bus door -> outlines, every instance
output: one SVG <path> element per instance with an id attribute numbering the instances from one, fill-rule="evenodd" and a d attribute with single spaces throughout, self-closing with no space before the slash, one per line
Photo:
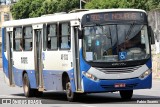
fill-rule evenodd
<path id="1" fill-rule="evenodd" d="M 35 73 L 37 86 L 39 90 L 39 91 L 43 91 L 44 90 L 42 76 L 42 68 L 43 70 L 42 63 L 42 38 L 43 30 L 42 32 L 43 25 L 40 24 L 38 25 L 33 26 L 34 32 L 34 54 L 35 68 Z"/>
<path id="2" fill-rule="evenodd" d="M 13 54 L 12 56 L 13 48 L 13 42 L 12 44 L 13 38 L 13 28 L 7 28 L 6 43 L 7 48 L 6 46 L 7 50 L 6 48 L 7 52 L 8 66 L 8 72 L 9 84 L 10 86 L 14 86 L 14 82 L 13 69 Z"/>
<path id="3" fill-rule="evenodd" d="M 73 46 L 72 51 L 74 53 L 72 53 L 74 57 L 73 56 L 73 60 L 74 74 L 75 78 L 76 92 L 81 92 L 82 90 L 81 80 L 80 65 L 80 58 L 79 60 L 80 56 L 79 53 L 79 49 L 80 45 L 79 47 L 80 43 L 79 45 L 78 31 L 79 27 L 78 28 L 79 24 L 79 21 L 71 21 L 71 27 L 72 25 L 71 29 L 72 28 L 71 30 L 72 34 L 71 35 L 73 36 L 72 41 L 73 41 L 72 48 Z"/>

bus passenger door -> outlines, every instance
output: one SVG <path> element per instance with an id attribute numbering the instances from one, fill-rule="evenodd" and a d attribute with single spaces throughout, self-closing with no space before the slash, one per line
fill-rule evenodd
<path id="1" fill-rule="evenodd" d="M 80 61 L 79 57 L 80 59 L 79 51 L 80 43 L 79 45 L 78 31 L 79 27 L 78 29 L 79 23 L 79 21 L 71 21 L 71 27 L 72 25 L 71 29 L 72 35 L 71 33 L 72 37 L 72 52 L 74 53 L 72 53 L 74 57 L 73 58 L 73 62 L 74 74 L 75 80 L 76 92 L 82 92 L 81 78 L 80 67 Z"/>
<path id="2" fill-rule="evenodd" d="M 13 28 L 7 28 L 6 43 L 7 47 L 5 48 L 7 48 L 7 52 L 8 66 L 8 72 L 9 84 L 10 86 L 14 86 L 14 82 L 13 69 L 13 58 L 12 54 L 13 50 L 13 42 L 12 44 L 13 38 L 13 34 L 12 36 L 13 32 Z"/>
<path id="3" fill-rule="evenodd" d="M 44 90 L 43 86 L 42 73 L 42 68 L 43 70 L 42 65 L 42 56 L 41 58 L 42 54 L 42 33 L 43 35 L 42 29 L 43 25 L 35 25 L 37 26 L 33 26 L 34 32 L 34 54 L 35 68 L 35 73 L 37 86 L 39 91 L 43 91 Z"/>

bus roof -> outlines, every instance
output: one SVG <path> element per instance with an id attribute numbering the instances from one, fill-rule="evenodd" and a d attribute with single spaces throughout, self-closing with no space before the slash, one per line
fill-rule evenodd
<path id="1" fill-rule="evenodd" d="M 111 12 L 126 11 L 134 11 L 147 13 L 143 10 L 139 9 L 90 9 L 92 10 L 78 12 L 76 13 L 64 13 L 54 14 L 48 15 L 44 15 L 40 17 L 33 18 L 29 18 L 16 20 L 7 21 L 2 24 L 3 27 L 21 26 L 24 25 L 30 25 L 45 23 L 51 23 L 62 22 L 67 21 L 76 20 L 80 19 L 81 21 L 82 16 L 86 14 L 92 13 L 105 12 Z"/>

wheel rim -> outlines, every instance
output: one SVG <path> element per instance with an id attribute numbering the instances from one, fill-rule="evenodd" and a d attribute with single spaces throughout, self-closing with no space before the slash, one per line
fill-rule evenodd
<path id="1" fill-rule="evenodd" d="M 72 95 L 71 87 L 70 83 L 67 83 L 66 86 L 66 92 L 68 97 L 71 97 Z"/>

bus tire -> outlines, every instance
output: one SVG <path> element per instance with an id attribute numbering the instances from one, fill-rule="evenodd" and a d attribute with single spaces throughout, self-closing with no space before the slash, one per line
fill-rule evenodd
<path id="1" fill-rule="evenodd" d="M 31 89 L 29 79 L 27 74 L 26 72 L 23 76 L 23 88 L 25 97 L 33 97 L 34 95 L 34 89 Z"/>
<path id="2" fill-rule="evenodd" d="M 122 99 L 126 100 L 130 100 L 132 98 L 133 94 L 133 90 L 122 90 L 121 92 L 120 90 L 120 95 Z"/>
<path id="3" fill-rule="evenodd" d="M 71 85 L 71 83 L 70 82 L 66 82 L 66 93 L 68 101 L 72 102 L 75 101 L 76 97 L 76 93 L 74 92 L 72 92 Z"/>
<path id="4" fill-rule="evenodd" d="M 42 91 L 38 91 L 38 89 L 34 89 L 34 96 L 37 97 L 42 97 L 43 96 L 43 92 Z"/>

